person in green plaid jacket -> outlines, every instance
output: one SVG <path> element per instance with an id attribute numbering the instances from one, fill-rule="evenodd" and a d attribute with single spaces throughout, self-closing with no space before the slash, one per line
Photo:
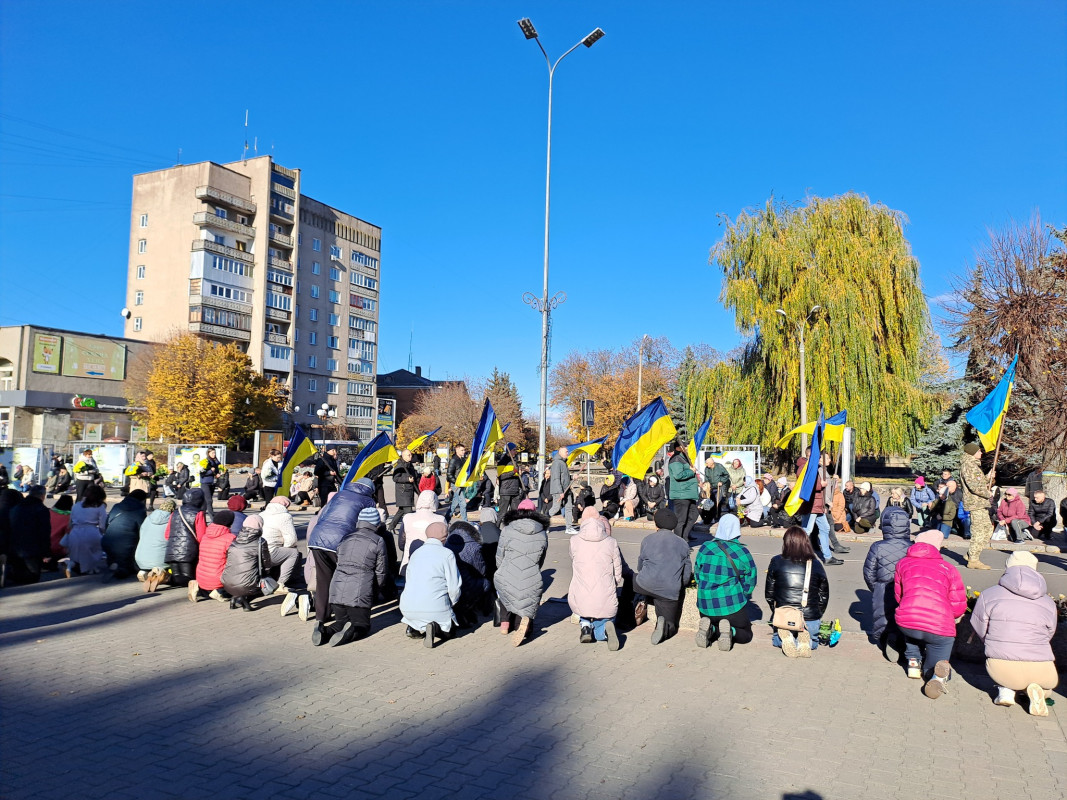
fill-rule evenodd
<path id="1" fill-rule="evenodd" d="M 740 536 L 740 524 L 737 515 L 727 514 L 720 519 L 714 539 L 704 543 L 697 555 L 695 565 L 695 577 L 697 585 L 697 603 L 700 619 L 696 640 L 697 647 L 705 648 L 716 639 L 720 650 L 729 651 L 734 643 L 743 644 L 752 641 L 753 633 L 746 606 L 757 583 L 757 570 L 750 552 L 738 540 Z"/>

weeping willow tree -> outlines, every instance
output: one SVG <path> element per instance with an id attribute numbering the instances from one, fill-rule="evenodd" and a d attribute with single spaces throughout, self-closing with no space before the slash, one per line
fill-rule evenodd
<path id="1" fill-rule="evenodd" d="M 904 235 L 904 215 L 856 194 L 810 199 L 798 208 L 775 203 L 772 197 L 761 210 L 744 212 L 731 223 L 711 252 L 711 264 L 722 270 L 724 278 L 720 300 L 735 311 L 736 327 L 749 338 L 745 347 L 727 364 L 693 375 L 689 395 L 691 405 L 703 404 L 732 442 L 757 442 L 768 448 L 800 421 L 799 325 L 806 324 L 808 416 L 812 420 L 822 402 L 828 415 L 847 407 L 850 425 L 856 429 L 856 452 L 876 455 L 907 454 L 916 443 L 941 401 L 923 386 L 923 352 L 930 337 L 929 310 L 920 285 L 919 266 Z"/>

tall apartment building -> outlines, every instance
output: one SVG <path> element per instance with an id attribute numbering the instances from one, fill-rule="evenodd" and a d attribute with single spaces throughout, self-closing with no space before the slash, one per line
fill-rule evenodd
<path id="1" fill-rule="evenodd" d="M 221 342 L 235 342 L 250 356 L 255 368 L 287 385 L 296 422 L 317 422 L 315 411 L 325 402 L 364 440 L 374 435 L 376 411 L 376 377 L 381 228 L 301 194 L 299 170 L 287 169 L 265 156 L 224 164 L 200 162 L 134 176 L 128 273 L 126 337 L 159 341 L 181 329 Z"/>

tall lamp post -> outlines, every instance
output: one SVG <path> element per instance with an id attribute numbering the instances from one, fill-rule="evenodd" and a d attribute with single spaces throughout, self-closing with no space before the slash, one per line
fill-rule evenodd
<path id="1" fill-rule="evenodd" d="M 322 449 L 325 453 L 326 435 L 326 420 L 336 418 L 337 414 L 336 410 L 332 409 L 328 403 L 324 403 L 316 410 L 316 414 L 319 418 L 322 432 Z"/>
<path id="2" fill-rule="evenodd" d="M 549 70 L 545 208 L 543 287 L 541 298 L 527 291 L 523 296 L 523 301 L 539 312 L 542 316 L 541 369 L 538 471 L 543 474 L 546 458 L 547 422 L 547 398 L 549 347 L 549 313 L 567 298 L 561 291 L 549 297 L 549 239 L 552 126 L 552 93 L 554 72 L 563 59 L 582 44 L 588 48 L 605 35 L 599 27 L 568 50 L 553 63 L 546 52 L 530 19 L 525 17 L 517 22 L 526 39 L 535 41 L 545 58 Z"/>
<path id="3" fill-rule="evenodd" d="M 649 338 L 647 334 L 643 334 L 639 347 L 638 381 L 637 402 L 637 410 L 639 411 L 642 407 L 642 386 L 644 351 L 644 346 L 645 340 Z"/>
<path id="4" fill-rule="evenodd" d="M 807 422 L 806 375 L 806 363 L 805 332 L 806 326 L 820 309 L 821 305 L 814 305 L 804 320 L 796 324 L 799 339 L 800 359 L 800 390 L 801 412 L 801 424 L 806 426 Z M 802 433 L 802 451 L 806 452 L 808 445 L 808 433 Z M 780 308 L 775 311 L 789 323 L 790 319 L 784 310 Z"/>

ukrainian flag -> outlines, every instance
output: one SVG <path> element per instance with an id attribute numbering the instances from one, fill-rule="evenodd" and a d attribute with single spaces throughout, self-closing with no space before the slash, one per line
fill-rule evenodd
<path id="1" fill-rule="evenodd" d="M 471 485 L 477 481 L 485 470 L 496 442 L 503 438 L 503 431 L 489 400 L 486 398 L 482 413 L 468 457 L 456 477 L 455 486 L 463 488 Z"/>
<path id="2" fill-rule="evenodd" d="M 383 431 L 367 443 L 367 446 L 360 451 L 352 465 L 345 474 L 345 478 L 341 483 L 342 490 L 354 481 L 367 477 L 371 470 L 384 464 L 391 464 L 400 457 L 390 438 L 388 431 Z M 325 497 L 322 502 L 326 502 Z"/>
<path id="3" fill-rule="evenodd" d="M 567 462 L 568 467 L 572 466 L 578 455 L 582 453 L 587 453 L 591 458 L 602 447 L 606 439 L 606 436 L 597 439 L 566 446 L 569 451 Z M 556 452 L 555 450 L 550 456 L 554 459 Z"/>
<path id="4" fill-rule="evenodd" d="M 307 459 L 315 455 L 317 451 L 313 443 L 304 433 L 301 427 L 297 425 L 285 451 L 280 469 L 276 492 L 278 496 L 289 496 L 293 472 L 297 466 Z"/>
<path id="5" fill-rule="evenodd" d="M 966 413 L 966 420 L 977 430 L 983 449 L 988 452 L 995 449 L 1001 432 L 1003 420 L 1007 410 L 1013 388 L 1018 357 L 1016 354 L 1004 375 L 986 398 Z"/>
<path id="6" fill-rule="evenodd" d="M 429 439 L 438 432 L 440 431 L 443 426 L 439 426 L 438 428 L 417 437 L 410 442 L 405 449 L 413 451 L 420 447 Z"/>
<path id="7" fill-rule="evenodd" d="M 711 421 L 710 416 L 700 427 L 697 431 L 696 435 L 690 440 L 688 447 L 688 453 L 691 466 L 695 471 L 697 468 L 697 461 L 698 455 L 704 443 Z"/>
<path id="8" fill-rule="evenodd" d="M 824 441 L 831 442 L 842 442 L 844 429 L 847 425 L 847 410 L 843 410 L 825 420 Z M 798 426 L 783 436 L 776 444 L 776 448 L 780 449 L 785 448 L 795 435 L 802 434 L 812 435 L 817 422 L 813 421 L 804 425 Z"/>
<path id="9" fill-rule="evenodd" d="M 823 410 L 820 405 L 820 413 L 812 431 L 811 453 L 798 475 L 797 480 L 784 506 L 786 513 L 790 515 L 795 515 L 803 503 L 809 500 L 813 497 L 817 480 L 826 423 Z"/>
<path id="10" fill-rule="evenodd" d="M 677 432 L 661 397 L 657 397 L 625 422 L 614 445 L 612 460 L 614 470 L 643 481 L 654 456 L 661 447 L 677 437 Z"/>

